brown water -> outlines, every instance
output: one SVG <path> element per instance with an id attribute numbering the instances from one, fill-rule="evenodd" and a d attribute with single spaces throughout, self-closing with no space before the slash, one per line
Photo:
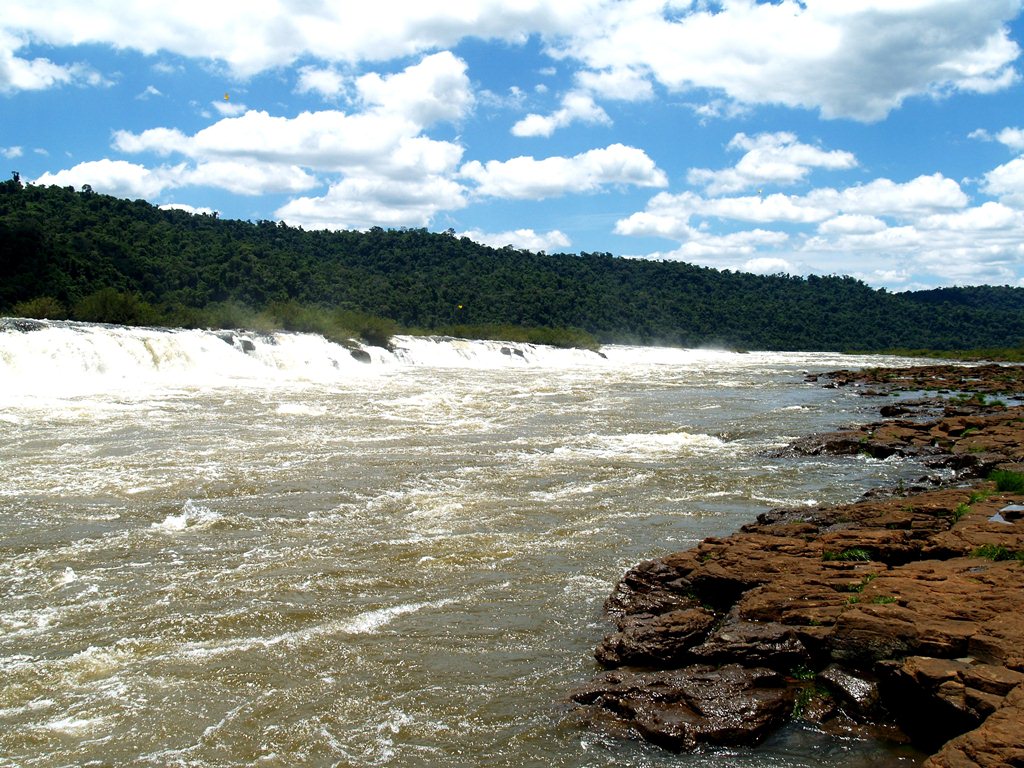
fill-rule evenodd
<path id="1" fill-rule="evenodd" d="M 867 487 L 921 474 L 913 465 L 860 459 L 776 459 L 770 453 L 793 437 L 868 417 L 863 400 L 803 383 L 802 371 L 880 362 L 835 356 L 695 353 L 609 348 L 607 360 L 536 353 L 534 361 L 462 350 L 466 364 L 430 365 L 430 350 L 412 343 L 403 357 L 330 376 L 303 377 L 291 356 L 268 377 L 211 375 L 201 354 L 173 366 L 156 352 L 152 369 L 112 362 L 108 351 L 54 374 L 52 362 L 84 354 L 73 339 L 56 341 L 32 334 L 1 333 L 0 458 L 0 765 L 355 766 L 778 766 L 907 764 L 911 759 L 865 741 L 833 741 L 810 730 L 793 727 L 760 748 L 679 756 L 576 728 L 563 720 L 562 695 L 596 671 L 590 651 L 608 628 L 600 607 L 615 581 L 634 562 L 731 531 L 771 506 L 853 500 Z"/>

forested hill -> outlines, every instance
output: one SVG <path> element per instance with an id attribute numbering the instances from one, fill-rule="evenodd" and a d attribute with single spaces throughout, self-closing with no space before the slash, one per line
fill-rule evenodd
<path id="1" fill-rule="evenodd" d="M 430 233 L 424 230 L 306 231 L 267 221 L 253 223 L 193 214 L 69 188 L 28 186 L 13 180 L 0 183 L 0 315 L 44 297 L 73 316 L 84 300 L 104 290 L 134 296 L 161 318 L 188 317 L 191 310 L 229 301 L 257 309 L 283 302 L 368 313 L 420 330 L 491 324 L 583 329 L 602 341 L 698 345 L 718 344 L 755 349 L 870 350 L 897 348 L 959 349 L 1024 345 L 1024 288 L 949 289 L 911 294 L 887 294 L 848 277 L 755 276 L 676 263 L 621 259 L 605 253 L 544 255 L 510 248 L 494 249 L 448 233 Z"/>

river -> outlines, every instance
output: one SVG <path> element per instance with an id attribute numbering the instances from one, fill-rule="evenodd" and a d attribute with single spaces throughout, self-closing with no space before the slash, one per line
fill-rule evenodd
<path id="1" fill-rule="evenodd" d="M 792 437 L 872 418 L 869 403 L 847 392 L 804 383 L 804 372 L 905 361 L 836 355 L 606 347 L 603 354 L 481 342 L 397 337 L 395 352 L 367 348 L 368 364 L 316 336 L 223 335 L 53 323 L 22 332 L 8 322 L 0 336 L 0 766 L 130 765 L 179 766 L 780 766 L 909 764 L 913 757 L 871 742 L 831 739 L 809 728 L 791 727 L 760 747 L 678 755 L 578 728 L 565 714 L 564 694 L 596 672 L 591 650 L 609 628 L 601 605 L 619 576 L 635 562 L 725 534 L 773 506 L 852 501 L 867 488 L 920 476 L 921 468 L 905 462 L 775 455 Z"/>

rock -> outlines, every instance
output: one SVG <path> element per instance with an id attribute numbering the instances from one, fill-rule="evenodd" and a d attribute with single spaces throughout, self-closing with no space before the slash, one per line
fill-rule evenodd
<path id="1" fill-rule="evenodd" d="M 656 616 L 626 616 L 620 622 L 619 631 L 607 637 L 596 649 L 595 656 L 602 665 L 609 667 L 623 666 L 629 664 L 662 667 L 683 661 L 690 647 L 700 642 L 715 622 L 715 615 L 701 607 L 666 612 Z"/>
<path id="2" fill-rule="evenodd" d="M 747 667 L 767 666 L 783 673 L 810 662 L 811 656 L 795 629 L 776 622 L 755 622 L 743 620 L 733 616 L 721 627 L 713 632 L 703 643 L 692 649 L 690 655 L 701 662 L 710 663 L 720 663 L 737 662 Z"/>
<path id="3" fill-rule="evenodd" d="M 353 358 L 359 362 L 368 364 L 372 362 L 372 356 L 365 350 L 357 348 L 350 350 L 350 353 Z"/>
<path id="4" fill-rule="evenodd" d="M 890 723 L 897 722 L 922 746 L 938 751 L 935 765 L 1024 765 L 1007 746 L 1012 723 L 1021 742 L 1023 704 L 1006 705 L 1024 684 L 1024 493 L 997 492 L 992 483 L 956 484 L 996 467 L 1024 473 L 1024 407 L 986 406 L 978 402 L 906 401 L 890 411 L 901 418 L 805 439 L 794 451 L 912 456 L 959 472 L 936 486 L 875 494 L 856 503 L 826 507 L 771 510 L 728 537 L 706 539 L 694 548 L 640 563 L 623 576 L 605 606 L 617 626 L 594 652 L 603 665 L 624 668 L 603 675 L 573 696 L 591 721 L 681 750 L 703 743 L 739 743 L 760 737 L 788 717 L 780 703 L 800 698 L 802 717 L 811 717 L 830 733 L 892 733 Z M 905 378 L 915 386 L 939 380 L 953 387 L 955 370 L 940 369 Z M 733 729 L 724 724 L 738 708 L 748 707 L 753 730 Z M 1024 385 L 1024 368 L 1015 368 L 990 388 Z M 1006 369 L 995 366 L 983 375 L 1000 378 Z"/>
<path id="5" fill-rule="evenodd" d="M 571 694 L 571 699 L 584 708 L 584 721 L 622 733 L 627 729 L 648 741 L 675 750 L 688 750 L 703 744 L 755 744 L 785 721 L 793 707 L 793 695 L 780 675 L 768 669 L 748 669 L 735 664 L 722 667 L 696 666 L 681 670 L 654 672 L 608 672 Z"/>
<path id="6" fill-rule="evenodd" d="M 877 682 L 868 677 L 851 673 L 832 663 L 815 677 L 820 683 L 824 684 L 837 700 L 843 704 L 846 712 L 857 720 L 869 720 L 877 716 L 880 710 L 880 696 Z"/>
<path id="7" fill-rule="evenodd" d="M 38 320 L 23 318 L 0 318 L 0 331 L 12 331 L 26 333 L 43 329 L 47 327 L 47 324 Z"/>
<path id="8" fill-rule="evenodd" d="M 1024 686 L 1017 686 L 1000 704 L 999 708 L 978 727 L 950 741 L 924 763 L 922 768 L 1005 768 L 1011 766 L 1024 766 L 1024 690 Z"/>
<path id="9" fill-rule="evenodd" d="M 243 352 L 247 354 L 255 351 L 256 347 L 254 342 L 249 339 L 243 338 L 239 340 L 240 346 Z"/>

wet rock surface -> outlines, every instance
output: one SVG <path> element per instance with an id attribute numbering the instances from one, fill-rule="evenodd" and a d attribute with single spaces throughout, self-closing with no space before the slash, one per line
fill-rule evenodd
<path id="1" fill-rule="evenodd" d="M 861 728 L 864 735 L 894 727 L 932 754 L 928 766 L 1024 765 L 1024 495 L 1019 488 L 1001 491 L 989 477 L 991 471 L 1024 472 L 1024 407 L 960 398 L 901 403 L 898 418 L 796 441 L 794 452 L 924 456 L 946 474 L 919 487 L 874 494 L 855 504 L 826 507 L 772 510 L 729 537 L 707 539 L 694 548 L 641 563 L 624 575 L 605 605 L 617 628 L 598 647 L 594 656 L 609 670 L 570 695 L 585 722 L 679 750 L 706 743 L 754 744 L 791 717 Z M 951 391 L 997 392 L 1013 396 L 1024 390 L 1024 368 L 943 366 L 905 372 L 872 372 L 862 381 L 849 371 L 822 378 L 839 386 L 920 387 L 925 375 Z"/>

